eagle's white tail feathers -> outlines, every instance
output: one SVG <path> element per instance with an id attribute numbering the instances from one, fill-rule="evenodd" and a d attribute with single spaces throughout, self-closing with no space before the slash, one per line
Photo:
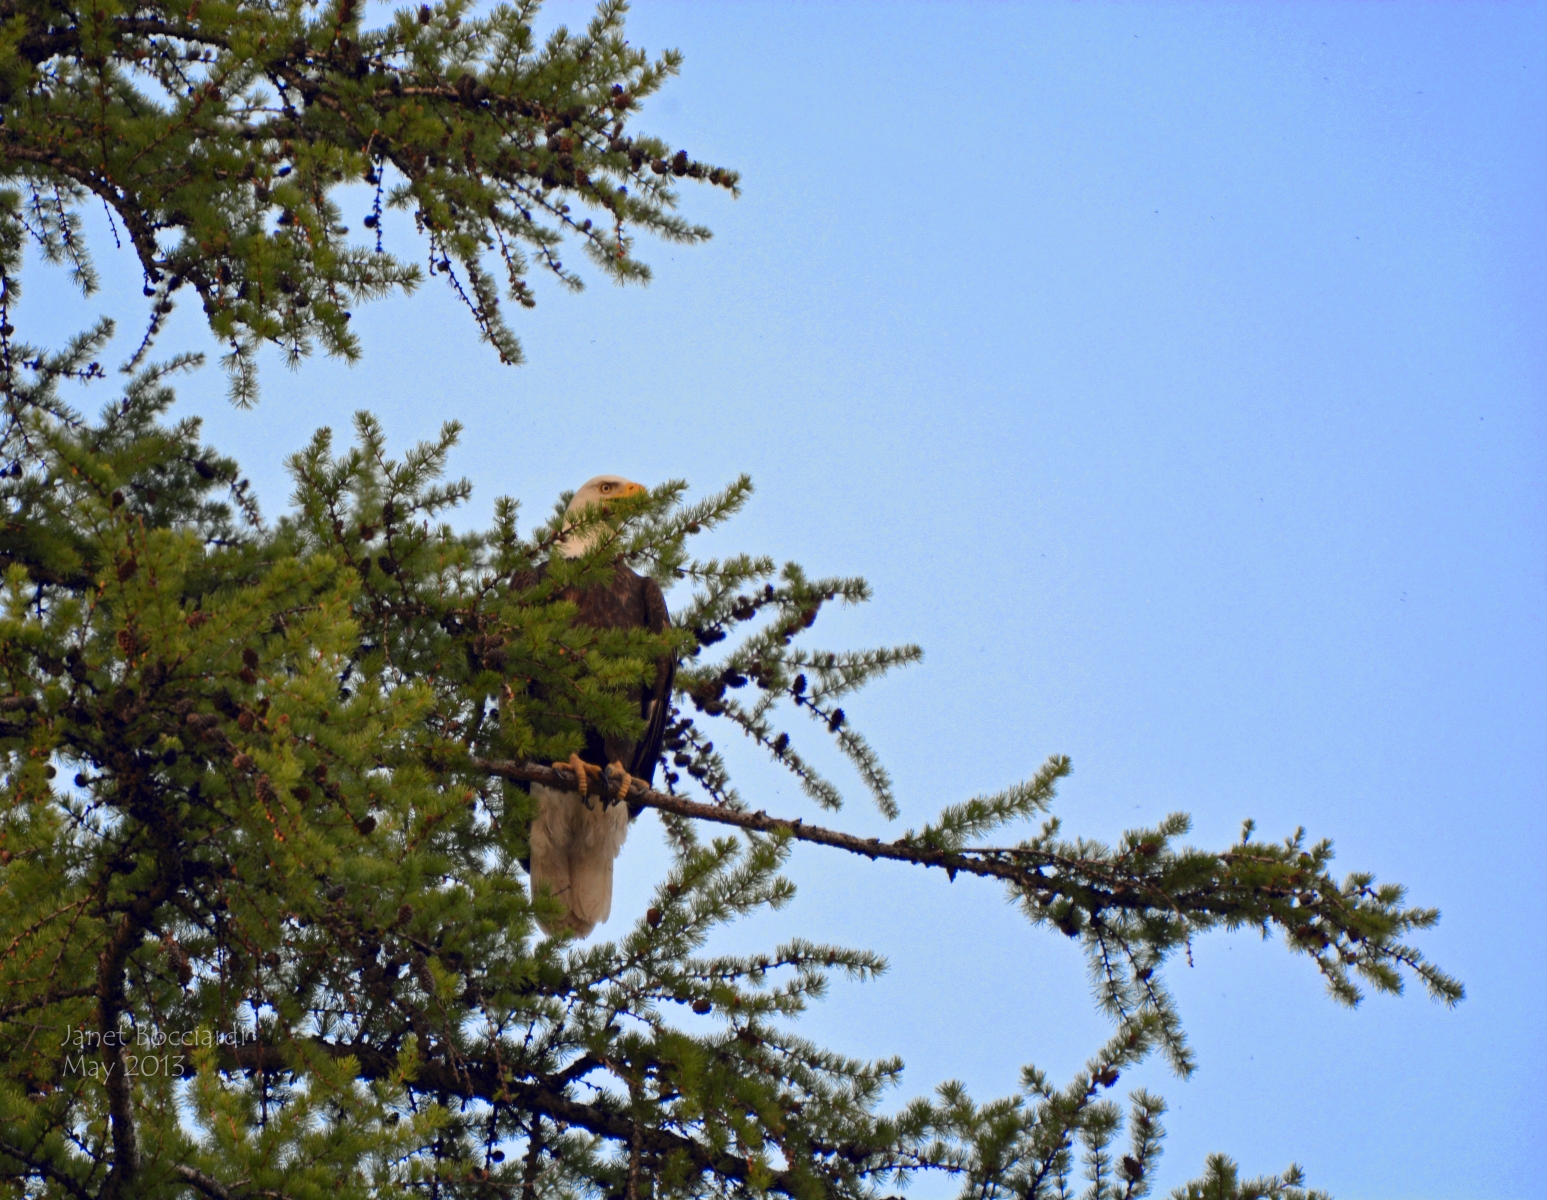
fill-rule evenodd
<path id="1" fill-rule="evenodd" d="M 539 806 L 530 834 L 530 884 L 534 897 L 544 886 L 569 909 L 563 922 L 539 922 L 550 936 L 565 926 L 584 938 L 609 917 L 612 897 L 614 862 L 626 838 L 629 824 L 626 804 L 617 803 L 604 808 L 599 797 L 593 796 L 588 808 L 575 791 L 556 790 L 534 782 L 530 789 Z"/>

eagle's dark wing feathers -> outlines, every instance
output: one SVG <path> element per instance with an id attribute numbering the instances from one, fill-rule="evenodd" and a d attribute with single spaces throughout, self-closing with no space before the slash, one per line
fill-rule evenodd
<path id="1" fill-rule="evenodd" d="M 671 714 L 676 662 L 675 655 L 666 655 L 659 660 L 654 684 L 642 695 L 641 714 L 646 719 L 646 727 L 633 759 L 628 768 L 631 775 L 641 779 L 648 785 L 653 785 L 656 766 L 661 757 L 665 729 Z M 662 632 L 671 624 L 664 597 L 658 584 L 652 579 L 642 578 L 648 627 L 653 632 Z M 631 809 L 631 817 L 638 811 Z"/>

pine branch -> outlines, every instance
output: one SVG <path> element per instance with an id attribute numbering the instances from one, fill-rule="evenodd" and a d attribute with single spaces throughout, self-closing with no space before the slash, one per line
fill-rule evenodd
<path id="1" fill-rule="evenodd" d="M 1401 967 L 1419 976 L 1434 998 L 1450 1005 L 1464 997 L 1462 986 L 1394 938 L 1403 931 L 1431 926 L 1439 915 L 1432 909 L 1402 908 L 1400 891 L 1374 889 L 1368 876 L 1354 874 L 1341 886 L 1324 870 L 1332 854 L 1325 843 L 1305 853 L 1299 834 L 1277 846 L 1246 842 L 1220 853 L 1170 849 L 1169 840 L 1187 827 L 1178 820 L 1159 830 L 1129 833 L 1124 849 L 1115 853 L 1091 843 L 1063 843 L 1052 837 L 1056 824 L 1034 841 L 1003 848 L 954 848 L 935 830 L 884 843 L 793 819 L 698 802 L 650 789 L 637 781 L 626 802 L 681 817 L 838 849 L 866 859 L 904 862 L 945 871 L 952 880 L 959 873 L 1004 881 L 1034 922 L 1052 924 L 1070 937 L 1084 936 L 1093 953 L 1100 954 L 1114 935 L 1161 956 L 1207 929 L 1278 925 L 1293 948 L 1312 956 L 1337 999 L 1356 1003 L 1360 993 L 1347 977 L 1350 967 L 1379 990 L 1401 991 Z M 973 801 L 955 810 L 955 828 L 977 830 L 1047 807 L 1057 780 L 1069 772 L 1068 759 L 1054 758 L 1029 783 L 986 801 Z M 566 770 L 529 763 L 479 759 L 472 767 L 489 775 L 572 790 L 574 777 Z M 1143 1000 L 1155 968 L 1132 950 L 1135 1014 L 1165 1004 L 1157 997 Z"/>

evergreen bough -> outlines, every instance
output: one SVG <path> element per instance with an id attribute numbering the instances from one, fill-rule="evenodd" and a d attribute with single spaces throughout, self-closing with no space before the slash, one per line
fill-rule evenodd
<path id="1" fill-rule="evenodd" d="M 629 229 L 692 240 L 706 233 L 673 217 L 669 181 L 686 176 L 733 188 L 737 177 L 622 127 L 628 113 L 677 66 L 627 47 L 620 4 L 605 4 L 586 33 L 533 46 L 531 4 L 472 18 L 458 1 L 401 11 L 384 30 L 362 30 L 354 4 L 4 2 L 0 36 L 0 317 L 0 572 L 0 1184 L 17 1197 L 249 1197 L 878 1196 L 923 1173 L 956 1178 L 965 1197 L 1145 1196 L 1161 1149 L 1163 1101 L 1144 1090 L 1110 1100 L 1120 1074 L 1158 1051 L 1183 1075 L 1193 1066 L 1162 967 L 1199 932 L 1251 927 L 1310 957 L 1340 1003 L 1417 978 L 1447 1005 L 1463 990 L 1405 941 L 1438 917 L 1367 874 L 1333 878 L 1330 843 L 1253 838 L 1216 853 L 1184 846 L 1181 814 L 1108 845 L 1064 838 L 1050 808 L 1069 761 L 1053 757 L 1024 784 L 948 807 L 930 824 L 886 842 L 750 808 L 732 785 L 710 731 L 746 735 L 827 811 L 841 796 L 800 751 L 792 729 L 832 736 L 888 817 L 898 814 L 887 773 L 838 705 L 850 691 L 919 656 L 916 647 L 831 653 L 805 645 L 824 606 L 867 599 L 861 579 L 816 579 L 763 558 L 695 559 L 688 540 L 732 517 L 751 493 L 747 479 L 693 504 L 680 481 L 614 507 L 618 536 L 576 561 L 550 555 L 563 510 L 523 534 L 513 500 L 499 500 L 490 530 L 457 534 L 445 519 L 470 488 L 443 478 L 458 426 L 394 461 L 376 420 L 360 413 L 347 450 L 323 430 L 291 460 L 293 511 L 265 524 L 234 462 L 202 443 L 197 420 L 168 421 L 171 375 L 197 359 L 147 366 L 145 349 L 178 290 L 191 287 L 229 353 L 237 399 L 254 398 L 253 354 L 262 342 L 354 355 L 345 305 L 417 281 L 415 270 L 374 246 L 350 247 L 329 193 L 344 179 L 366 178 L 381 204 L 412 210 L 436 272 L 447 272 L 502 358 L 519 360 L 484 259 L 498 259 L 511 296 L 528 303 L 527 255 L 573 285 L 556 252 L 568 233 L 615 279 L 643 279 Z M 1016 1095 L 978 1105 L 954 1082 L 891 1113 L 883 1105 L 902 1063 L 856 1061 L 800 1038 L 795 1020 L 835 973 L 863 979 L 885 967 L 876 953 L 797 940 L 750 956 L 708 954 L 713 929 L 793 896 L 780 868 L 803 840 L 843 854 L 1001 880 L 1029 920 L 1080 941 L 1115 1033 L 1063 1087 L 1028 1066 Z M 664 786 L 632 797 L 659 813 L 676 855 L 647 912 L 615 943 L 540 939 L 523 871 L 533 780 L 560 785 L 585 728 L 637 732 L 632 691 L 668 649 L 682 657 Z M 144 267 L 154 317 L 121 394 L 90 421 L 60 399 L 61 383 L 103 380 L 108 321 L 54 352 L 20 342 L 11 323 L 26 238 L 92 287 L 78 208 L 89 192 L 109 205 Z M 564 588 L 606 578 L 618 556 L 677 590 L 675 628 L 661 634 L 578 627 Z M 1299 1170 L 1250 1181 L 1219 1155 L 1178 1200 L 1308 1199 Z M 1044 821 L 1031 837 L 989 844 L 1031 818 Z"/>

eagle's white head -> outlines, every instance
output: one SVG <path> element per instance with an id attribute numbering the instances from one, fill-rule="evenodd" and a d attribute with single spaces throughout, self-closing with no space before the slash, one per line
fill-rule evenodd
<path id="1" fill-rule="evenodd" d="M 578 515 L 588 508 L 612 500 L 644 494 L 648 490 L 642 485 L 617 475 L 600 475 L 590 479 L 577 490 L 566 509 L 568 515 Z M 604 532 L 604 525 L 593 525 L 583 533 L 563 536 L 556 545 L 559 553 L 567 558 L 579 557 L 593 548 Z"/>

